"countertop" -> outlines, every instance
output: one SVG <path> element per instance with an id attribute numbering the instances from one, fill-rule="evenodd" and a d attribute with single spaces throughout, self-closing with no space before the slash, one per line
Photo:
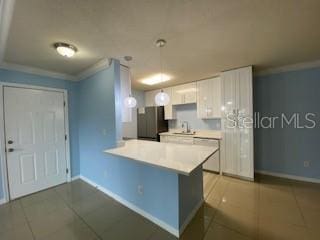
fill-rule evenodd
<path id="1" fill-rule="evenodd" d="M 176 136 L 185 137 L 202 138 L 215 139 L 220 140 L 222 139 L 222 135 L 220 131 L 213 131 L 195 130 L 196 133 L 192 135 L 179 134 L 175 134 L 175 132 L 178 132 L 182 130 L 172 130 L 172 131 L 160 133 L 159 135 L 166 136 Z"/>
<path id="2" fill-rule="evenodd" d="M 103 152 L 118 156 L 125 157 L 131 160 L 136 161 L 157 167 L 166 169 L 185 175 L 190 175 L 190 173 L 205 161 L 209 157 L 217 151 L 219 147 L 213 147 L 194 145 L 186 145 L 171 143 L 155 142 L 151 141 L 137 140 L 129 140 L 124 142 L 124 146 L 121 146 L 114 148 L 106 150 Z"/>

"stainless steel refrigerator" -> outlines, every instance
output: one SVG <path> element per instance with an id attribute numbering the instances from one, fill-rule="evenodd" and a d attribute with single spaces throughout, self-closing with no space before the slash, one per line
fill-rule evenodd
<path id="1" fill-rule="evenodd" d="M 138 139 L 148 140 L 155 141 L 160 141 L 160 138 L 159 133 L 168 131 L 168 122 L 165 118 L 164 113 L 164 108 L 163 106 L 160 106 L 156 107 L 146 107 L 137 109 L 137 119 Z"/>

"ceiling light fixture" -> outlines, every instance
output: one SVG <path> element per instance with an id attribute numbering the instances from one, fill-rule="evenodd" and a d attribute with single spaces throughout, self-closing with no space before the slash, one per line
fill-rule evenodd
<path id="1" fill-rule="evenodd" d="M 142 80 L 141 82 L 144 84 L 149 85 L 153 85 L 168 81 L 171 79 L 171 76 L 167 75 L 168 74 L 159 73 L 154 75 L 153 75 Z"/>
<path id="2" fill-rule="evenodd" d="M 70 58 L 74 56 L 74 55 L 77 51 L 77 48 L 73 45 L 61 42 L 56 42 L 58 43 L 54 43 L 54 46 L 57 52 L 61 55 L 65 57 L 66 57 Z"/>
<path id="3" fill-rule="evenodd" d="M 166 93 L 161 89 L 161 91 L 155 95 L 155 101 L 156 105 L 160 106 L 164 106 L 169 104 L 170 100 L 170 98 L 168 94 Z M 167 80 L 163 80 L 162 65 L 162 61 L 161 48 L 165 46 L 166 42 L 164 39 L 158 39 L 156 42 L 156 46 L 159 47 L 160 55 L 160 82 L 163 82 Z"/>
<path id="4" fill-rule="evenodd" d="M 130 75 L 129 79 L 130 83 L 130 91 L 129 96 L 124 99 L 124 106 L 128 108 L 132 108 L 136 107 L 137 103 L 136 99 L 133 96 L 132 98 L 131 91 L 131 75 Z M 133 59 L 132 58 L 131 56 L 126 56 L 123 58 L 127 61 L 128 65 L 127 63 L 129 70 L 129 74 L 131 74 L 130 70 L 129 66 L 129 62 Z"/>

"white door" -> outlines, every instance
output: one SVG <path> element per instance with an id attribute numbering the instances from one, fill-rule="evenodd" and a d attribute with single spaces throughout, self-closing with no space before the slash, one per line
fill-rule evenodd
<path id="1" fill-rule="evenodd" d="M 7 155 L 7 163 L 9 184 L 10 198 L 13 199 L 35 192 L 66 182 L 67 176 L 65 129 L 64 102 L 64 96 L 62 92 L 30 89 L 11 87 L 4 87 L 4 102 L 5 128 Z"/>

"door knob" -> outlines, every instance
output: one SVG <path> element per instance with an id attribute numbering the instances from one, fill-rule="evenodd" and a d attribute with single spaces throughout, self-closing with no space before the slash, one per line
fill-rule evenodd
<path id="1" fill-rule="evenodd" d="M 13 141 L 12 140 L 8 140 L 8 144 L 13 144 Z"/>
<path id="2" fill-rule="evenodd" d="M 13 148 L 9 148 L 8 151 L 9 152 L 14 152 L 14 149 Z"/>

